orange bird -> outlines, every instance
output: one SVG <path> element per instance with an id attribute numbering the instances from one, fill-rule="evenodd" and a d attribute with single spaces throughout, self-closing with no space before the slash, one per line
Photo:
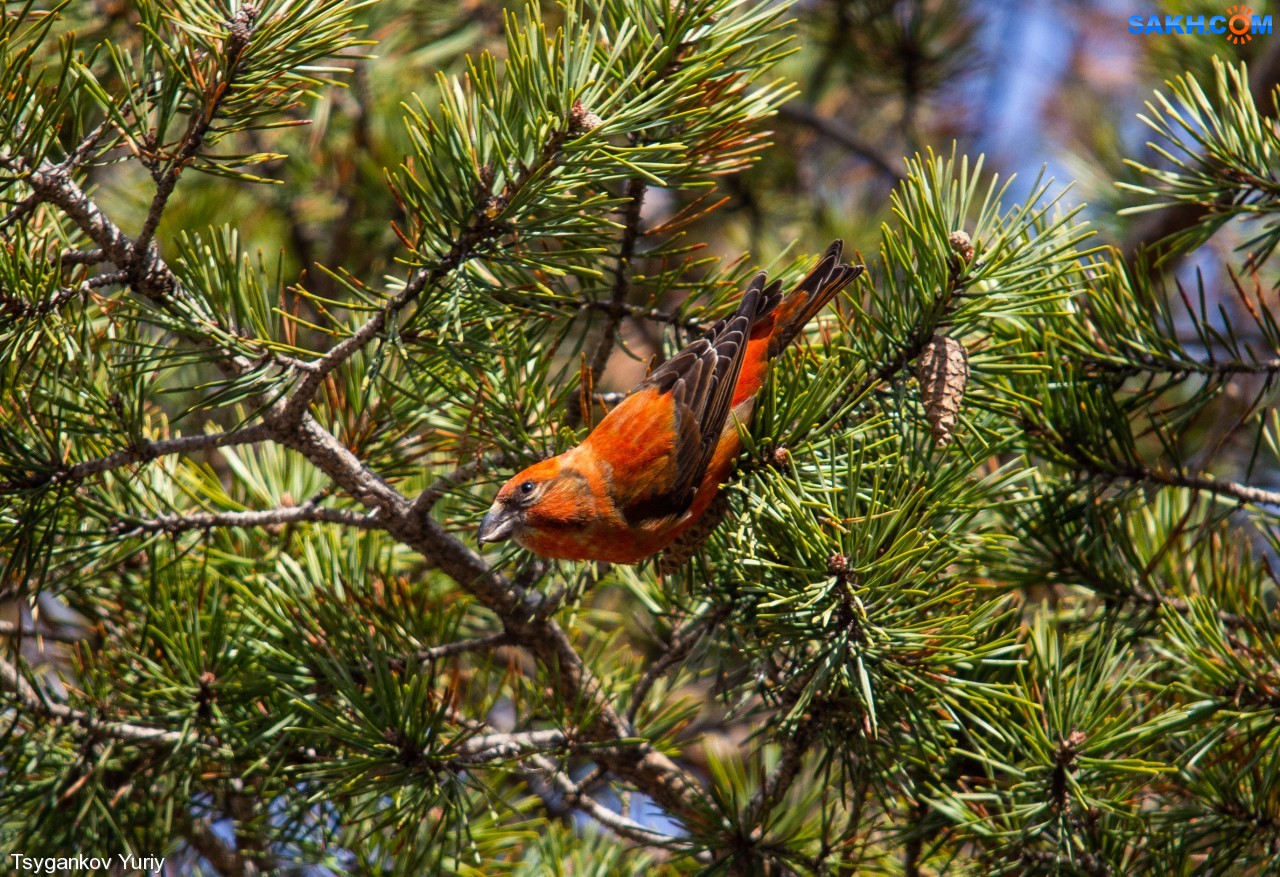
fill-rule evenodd
<path id="1" fill-rule="evenodd" d="M 501 489 L 479 528 L 480 543 L 510 539 L 540 556 L 632 564 L 668 547 L 700 519 L 729 475 L 742 446 L 737 425 L 748 422 L 771 363 L 829 301 L 864 270 L 841 262 L 842 242 L 836 240 L 790 295 L 783 298 L 779 281 L 768 285 L 763 271 L 752 279 L 735 312 L 653 371 L 595 427 L 582 444 L 558 456 L 536 463 L 511 478 Z"/>

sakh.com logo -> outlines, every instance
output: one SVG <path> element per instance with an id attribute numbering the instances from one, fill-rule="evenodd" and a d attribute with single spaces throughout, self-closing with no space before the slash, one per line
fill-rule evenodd
<path id="1" fill-rule="evenodd" d="M 1252 9 L 1241 5 L 1227 7 L 1225 15 L 1207 16 L 1178 15 L 1152 16 L 1135 15 L 1130 17 L 1128 31 L 1134 34 L 1209 34 L 1226 35 L 1229 42 L 1240 45 L 1249 42 L 1255 35 L 1272 34 L 1272 15 L 1255 16 Z"/>

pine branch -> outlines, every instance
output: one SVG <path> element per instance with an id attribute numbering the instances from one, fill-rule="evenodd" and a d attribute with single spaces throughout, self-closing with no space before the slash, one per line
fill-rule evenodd
<path id="1" fill-rule="evenodd" d="M 1152 253 L 1159 259 L 1165 253 L 1160 246 L 1212 216 L 1213 205 L 1198 203 L 1180 203 L 1147 215 L 1133 225 L 1120 248 L 1123 255 L 1134 266 L 1140 268 L 1150 263 Z M 1275 88 L 1280 85 L 1280 44 L 1273 40 L 1269 42 L 1260 59 L 1253 64 L 1249 79 L 1249 93 L 1256 107 L 1266 107 Z"/>
<path id="2" fill-rule="evenodd" d="M 102 280 L 94 277 L 93 281 L 86 281 L 74 286 L 64 287 L 43 301 L 31 302 L 17 295 L 13 295 L 0 288 L 0 317 L 16 321 L 37 320 L 58 310 L 73 299 L 86 297 L 95 286 L 93 282 Z M 111 275 L 116 278 L 122 275 Z M 119 282 L 114 279 L 108 282 Z"/>
<path id="3" fill-rule="evenodd" d="M 548 812 L 554 815 L 562 815 L 570 809 L 580 810 L 617 835 L 643 845 L 668 850 L 686 850 L 691 848 L 689 842 L 653 831 L 602 805 L 589 794 L 589 787 L 607 772 L 598 764 L 579 782 L 574 782 L 562 767 L 535 747 L 535 751 L 531 751 L 521 771 L 527 785 L 539 796 Z M 494 739 L 510 738 L 516 735 L 497 733 L 485 723 L 454 712 L 450 718 L 476 733 Z M 541 786 L 545 783 L 561 796 L 556 801 Z M 700 853 L 696 858 L 700 861 L 710 861 Z"/>
<path id="4" fill-rule="evenodd" d="M 923 838 L 916 834 L 912 834 L 904 845 L 903 860 L 903 869 L 904 877 L 919 877 L 920 873 L 919 866 L 923 843 Z"/>
<path id="5" fill-rule="evenodd" d="M 1178 487 L 1232 499 L 1245 503 L 1280 507 L 1280 491 L 1269 490 L 1237 482 L 1217 480 L 1200 474 L 1159 469 L 1140 464 L 1107 460 L 1090 453 L 1074 442 L 1049 438 L 1047 429 L 1029 428 L 1029 433 L 1051 441 L 1056 448 L 1093 477 L 1111 480 L 1121 480 L 1158 486 Z"/>
<path id="6" fill-rule="evenodd" d="M 153 247 L 141 256 L 135 243 L 116 226 L 67 174 L 60 170 L 46 167 L 29 173 L 29 183 L 49 202 L 58 207 L 98 244 L 104 257 L 116 265 L 128 278 L 129 287 L 167 310 L 173 310 L 172 296 L 180 292 L 180 285 L 175 275 Z M 256 363 L 243 355 L 230 350 L 223 350 L 224 355 L 216 364 L 227 375 L 244 375 L 256 369 Z M 270 352 L 267 357 L 287 371 L 297 365 L 292 359 Z M 199 346 L 207 346 L 208 341 L 190 330 L 185 336 Z"/>
<path id="7" fill-rule="evenodd" d="M 46 163 L 37 168 L 26 169 L 28 183 L 41 200 L 59 208 L 96 243 L 104 255 L 121 270 L 130 272 L 131 285 L 148 298 L 160 301 L 176 284 L 176 280 L 166 266 L 159 264 L 158 255 L 153 255 L 146 271 L 133 264 L 134 245 L 132 240 L 101 211 L 73 180 L 68 169 Z"/>
<path id="8" fill-rule="evenodd" d="M 778 805 L 797 779 L 805 756 L 814 741 L 818 727 L 818 719 L 806 718 L 801 720 L 793 733 L 783 741 L 780 759 L 752 799 L 744 817 L 744 825 L 759 826 L 774 807 Z"/>
<path id="9" fill-rule="evenodd" d="M 702 794 L 695 780 L 647 742 L 634 743 L 631 725 L 616 712 L 612 696 L 590 671 L 562 628 L 545 614 L 546 600 L 498 573 L 430 516 L 413 515 L 411 503 L 367 467 L 332 435 L 307 416 L 297 426 L 276 432 L 278 441 L 298 451 L 361 503 L 380 510 L 386 532 L 435 562 L 442 571 L 502 618 L 504 629 L 515 642 L 531 651 L 552 674 L 559 695 L 568 703 L 590 704 L 591 721 L 574 736 L 585 744 L 629 742 L 601 751 L 600 759 L 616 775 L 635 784 L 673 815 L 693 819 L 702 809 Z"/>
<path id="10" fill-rule="evenodd" d="M 586 784 L 576 784 L 550 759 L 544 756 L 536 756 L 530 761 L 539 773 L 545 775 L 555 789 L 561 794 L 568 805 L 581 811 L 617 835 L 642 845 L 673 851 L 693 851 L 693 845 L 687 841 L 654 831 L 602 805 L 585 791 Z M 700 861 L 707 861 L 704 853 L 695 857 Z"/>
<path id="11" fill-rule="evenodd" d="M 1268 490 L 1236 482 L 1216 480 L 1205 476 L 1181 472 L 1173 472 L 1142 466 L 1135 466 L 1115 473 L 1123 477 L 1156 485 L 1171 486 L 1194 490 L 1237 500 L 1242 503 L 1249 503 L 1261 505 L 1280 506 L 1280 491 Z"/>
<path id="12" fill-rule="evenodd" d="M 84 712 L 50 700 L 35 689 L 12 663 L 0 659 L 0 687 L 12 693 L 25 710 L 96 735 L 131 744 L 176 746 L 191 739 L 186 735 L 178 732 L 124 722 L 104 721 Z"/>
<path id="13" fill-rule="evenodd" d="M 360 529 L 381 529 L 377 512 L 362 514 L 348 509 L 304 505 L 257 511 L 210 513 L 199 512 L 165 515 L 145 519 L 117 521 L 109 527 L 112 534 L 122 539 L 148 533 L 166 533 L 173 534 L 195 530 L 207 530 L 217 528 L 240 528 L 273 527 L 297 523 L 333 523 Z"/>
<path id="14" fill-rule="evenodd" d="M 261 780 L 247 780 L 241 777 L 234 777 L 227 784 L 224 809 L 232 817 L 237 853 L 244 863 L 247 873 L 278 873 L 279 865 L 271 851 L 267 840 L 261 830 L 262 817 L 258 813 L 266 809 L 261 796 Z"/>
<path id="15" fill-rule="evenodd" d="M 0 495 L 45 487 L 78 482 L 94 476 L 139 463 L 145 463 L 165 456 L 205 451 L 225 447 L 263 442 L 270 438 L 270 431 L 264 426 L 258 425 L 224 432 L 143 442 L 101 458 L 54 469 L 50 473 L 0 483 Z"/>
<path id="16" fill-rule="evenodd" d="M 59 208 L 97 244 L 104 257 L 128 276 L 130 289 L 169 311 L 173 310 L 172 296 L 181 294 L 181 285 L 171 269 L 155 248 L 148 246 L 144 253 L 84 192 L 65 169 L 45 163 L 39 168 L 27 170 L 27 182 L 47 202 Z M 242 354 L 231 350 L 222 350 L 224 356 L 217 361 L 218 367 L 227 375 L 245 375 L 255 370 L 259 364 Z M 264 353 L 265 357 L 286 372 L 306 369 L 305 363 L 273 351 Z M 209 341 L 191 330 L 184 335 L 197 346 L 209 347 Z"/>
<path id="17" fill-rule="evenodd" d="M 105 120 L 87 134 L 75 148 L 68 154 L 64 160 L 50 167 L 58 172 L 69 175 L 79 169 L 88 159 L 90 154 L 100 141 L 107 127 Z M 33 190 L 29 195 L 17 203 L 0 221 L 0 230 L 18 222 L 27 216 L 46 199 L 39 191 Z M 26 171 L 26 163 L 0 154 L 0 166 L 6 166 L 17 172 Z"/>
<path id="18" fill-rule="evenodd" d="M 416 653 L 415 657 L 421 664 L 473 651 L 481 651 L 512 644 L 513 640 L 505 631 L 486 636 L 444 644 L 423 649 Z"/>
<path id="19" fill-rule="evenodd" d="M 16 320 L 38 320 L 58 310 L 71 301 L 77 299 L 86 299 L 93 290 L 108 286 L 125 284 L 128 278 L 125 272 L 109 272 L 92 277 L 74 286 L 63 287 L 43 301 L 31 302 L 0 289 L 0 315 Z"/>
<path id="20" fill-rule="evenodd" d="M 259 13 L 258 7 L 251 3 L 244 3 L 238 7 L 232 20 L 227 23 L 225 80 L 212 82 L 203 97 L 204 103 L 199 112 L 191 117 L 188 130 L 176 155 L 169 163 L 164 173 L 159 176 L 156 189 L 141 230 L 133 245 L 134 264 L 140 266 L 145 260 L 143 254 L 149 250 L 166 206 L 181 174 L 194 159 L 202 147 L 223 102 L 232 92 L 241 60 L 253 37 L 253 28 Z"/>
<path id="21" fill-rule="evenodd" d="M 472 652 L 488 651 L 503 646 L 516 644 L 513 638 L 504 631 L 470 639 L 452 642 L 420 649 L 409 657 L 392 657 L 382 660 L 369 659 L 349 668 L 358 676 L 374 673 L 378 664 L 386 665 L 392 672 L 402 674 L 417 665 L 427 664 L 447 658 Z M 462 717 L 456 714 L 452 720 L 462 723 Z M 329 690 L 326 685 L 317 686 L 317 690 Z"/>
<path id="22" fill-rule="evenodd" d="M 533 731 L 505 733 L 493 733 L 467 738 L 458 748 L 457 762 L 468 765 L 507 761 L 539 752 L 563 750 L 569 740 L 563 731 L 554 729 Z"/>
<path id="23" fill-rule="evenodd" d="M 400 312 L 474 256 L 480 246 L 505 232 L 507 226 L 497 222 L 491 212 L 492 204 L 507 202 L 556 161 L 557 152 L 571 133 L 567 119 L 563 127 L 550 134 L 537 162 L 521 171 L 496 199 L 487 184 L 476 194 L 469 224 L 452 242 L 445 256 L 429 267 L 420 267 L 411 274 L 402 289 L 351 334 L 314 362 L 298 365 L 304 376 L 284 402 L 279 415 L 284 422 L 297 418 L 305 411 L 326 377 L 375 339 Z"/>
<path id="24" fill-rule="evenodd" d="M 1206 362 L 1138 354 L 1133 356 L 1131 360 L 1120 361 L 1089 357 L 1074 358 L 1070 361 L 1082 366 L 1088 371 L 1124 377 L 1152 373 L 1169 375 L 1175 378 L 1193 375 L 1204 375 L 1224 379 L 1239 375 L 1264 375 L 1270 377 L 1280 375 L 1280 358 L 1257 360 L 1232 359 L 1223 361 L 1213 360 Z"/>
<path id="25" fill-rule="evenodd" d="M 859 399 L 882 385 L 891 381 L 921 355 L 932 340 L 934 327 L 917 321 L 900 343 L 896 343 L 889 355 L 875 364 L 874 369 L 844 395 L 848 398 Z M 964 283 L 960 274 L 953 272 L 948 284 L 938 293 L 935 308 L 938 313 L 945 313 L 957 296 L 963 293 Z M 761 460 L 739 470 L 743 473 L 768 465 L 766 461 Z M 838 410 L 839 404 L 831 412 Z"/>
<path id="26" fill-rule="evenodd" d="M 186 834 L 186 839 L 193 850 L 206 860 L 221 877 L 259 877 L 263 872 L 252 859 L 244 856 L 238 851 L 223 841 L 214 830 L 211 821 L 207 819 L 193 819 L 190 824 L 190 829 Z"/>
<path id="27" fill-rule="evenodd" d="M 108 260 L 103 250 L 97 248 L 89 250 L 66 250 L 59 257 L 60 262 L 65 265 L 94 265 Z"/>
<path id="28" fill-rule="evenodd" d="M 1121 592 L 1124 598 L 1131 602 L 1154 608 L 1167 608 L 1183 616 L 1190 616 L 1194 610 L 1184 599 L 1164 596 L 1138 587 L 1124 587 Z M 1219 608 L 1215 613 L 1219 621 L 1230 630 L 1238 630 L 1250 627 L 1253 623 L 1243 616 Z"/>
<path id="29" fill-rule="evenodd" d="M 578 309 L 602 311 L 612 316 L 620 312 L 625 316 L 670 325 L 684 330 L 690 333 L 701 333 L 707 330 L 711 324 L 694 319 L 682 317 L 676 313 L 663 311 L 658 308 L 639 306 L 624 302 L 616 303 L 612 301 L 581 300 L 577 302 Z"/>
<path id="30" fill-rule="evenodd" d="M 754 827 L 762 826 L 773 808 L 779 805 L 798 777 L 804 757 L 815 740 L 825 718 L 822 704 L 815 701 L 810 704 L 807 712 L 795 722 L 782 742 L 782 751 L 777 764 L 767 776 L 748 804 L 743 817 L 743 825 Z M 804 690 L 812 680 L 812 673 L 791 679 L 782 695 L 777 715 L 786 715 L 795 705 Z"/>
<path id="31" fill-rule="evenodd" d="M 39 193 L 33 192 L 17 202 L 12 209 L 0 218 L 0 231 L 17 223 L 26 217 L 42 203 L 43 199 Z"/>

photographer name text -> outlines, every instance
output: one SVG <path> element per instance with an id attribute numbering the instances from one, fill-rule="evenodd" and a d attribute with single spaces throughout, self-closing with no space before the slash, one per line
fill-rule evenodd
<path id="1" fill-rule="evenodd" d="M 127 854 L 100 856 L 89 856 L 78 854 L 74 856 L 38 857 L 29 856 L 13 852 L 9 857 L 15 872 L 34 874 L 55 874 L 81 870 L 90 871 L 103 871 L 114 868 L 120 868 L 126 871 L 153 873 L 158 873 L 164 865 L 164 858 L 153 856 L 134 856 Z"/>

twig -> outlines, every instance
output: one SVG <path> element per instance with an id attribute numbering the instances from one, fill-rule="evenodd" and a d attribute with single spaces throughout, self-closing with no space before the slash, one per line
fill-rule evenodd
<path id="1" fill-rule="evenodd" d="M 63 265 L 86 265 L 97 264 L 108 260 L 104 251 L 99 248 L 87 250 L 67 250 L 60 254 L 59 259 Z"/>
<path id="2" fill-rule="evenodd" d="M 108 123 L 104 120 L 87 134 L 85 138 L 56 166 L 62 173 L 68 174 L 79 168 L 87 159 L 89 154 L 98 143 L 106 129 Z M 28 196 L 17 203 L 11 211 L 0 220 L 0 230 L 13 224 L 25 217 L 40 204 L 46 200 L 39 191 L 34 190 Z M 21 169 L 25 167 L 24 163 L 7 158 L 3 163 L 16 169 Z"/>
<path id="3" fill-rule="evenodd" d="M 743 825 L 755 827 L 761 825 L 773 807 L 777 806 L 795 781 L 799 773 L 803 760 L 823 721 L 821 703 L 812 702 L 809 711 L 796 722 L 789 735 L 782 743 L 782 751 L 778 762 L 749 802 L 743 817 Z M 798 700 L 804 689 L 812 680 L 812 674 L 793 677 L 786 686 L 781 698 L 780 713 L 785 715 Z"/>
<path id="4" fill-rule="evenodd" d="M 508 464 L 510 455 L 502 452 L 474 458 L 437 479 L 415 499 L 411 511 L 412 515 L 426 515 L 450 490 L 465 483 L 483 471 Z"/>
<path id="5" fill-rule="evenodd" d="M 463 653 L 488 649 L 512 643 L 512 638 L 505 631 L 486 636 L 425 648 L 418 651 L 415 656 L 419 662 L 424 663 Z"/>
<path id="6" fill-rule="evenodd" d="M 1227 497 L 1246 503 L 1275 506 L 1280 506 L 1280 491 L 1268 490 L 1236 482 L 1215 480 L 1204 476 L 1178 472 L 1169 472 L 1140 466 L 1117 473 L 1121 475 L 1154 484 L 1180 487 L 1202 491 L 1219 496 Z"/>
<path id="7" fill-rule="evenodd" d="M 264 441 L 271 437 L 265 426 L 259 425 L 224 432 L 143 442 L 101 458 L 57 469 L 45 475 L 0 483 L 0 495 L 12 492 L 81 481 L 93 476 L 134 464 L 148 462 L 159 457 Z"/>
<path id="8" fill-rule="evenodd" d="M 647 186 L 643 178 L 633 177 L 628 180 L 624 194 L 628 200 L 623 213 L 624 227 L 614 270 L 614 282 L 610 301 L 605 309 L 609 315 L 603 333 L 596 346 L 590 361 L 590 369 L 593 385 L 598 382 L 610 356 L 621 320 L 626 314 L 625 304 L 631 289 L 632 267 L 638 240 L 642 233 L 640 226 L 642 215 L 642 208 Z"/>
<path id="9" fill-rule="evenodd" d="M 142 227 L 133 245 L 133 265 L 141 265 L 144 261 L 168 201 L 183 170 L 192 162 L 202 146 L 222 103 L 232 92 L 241 59 L 253 36 L 253 26 L 260 10 L 251 3 L 243 3 L 228 24 L 226 44 L 225 79 L 210 82 L 209 92 L 204 95 L 205 105 L 193 116 L 178 152 L 158 181 L 157 188 Z"/>
<path id="10" fill-rule="evenodd" d="M 90 278 L 77 285 L 62 288 L 45 300 L 38 302 L 30 302 L 0 290 L 0 316 L 6 316 L 18 320 L 36 320 L 58 310 L 73 299 L 86 297 L 92 290 L 107 286 L 126 283 L 127 275 L 123 272 L 110 272 Z"/>
<path id="11" fill-rule="evenodd" d="M 572 809 L 576 809 L 594 818 L 602 825 L 619 836 L 644 845 L 674 851 L 691 849 L 693 845 L 689 842 L 653 831 L 602 805 L 589 794 L 589 787 L 607 774 L 607 770 L 598 764 L 581 782 L 575 783 L 560 766 L 544 754 L 535 751 L 527 759 L 529 765 L 522 772 L 528 785 L 542 800 L 548 812 L 560 817 Z M 479 734 L 487 736 L 494 735 L 493 729 L 483 722 L 451 711 L 450 719 Z M 552 798 L 540 787 L 547 783 L 560 796 L 559 802 Z M 699 854 L 698 861 L 710 861 Z"/>
<path id="12" fill-rule="evenodd" d="M 1119 599 L 1157 608 L 1166 607 L 1183 616 L 1188 616 L 1192 610 L 1185 599 L 1164 596 L 1138 588 L 1129 588 L 1120 586 Z M 1251 622 L 1242 615 L 1216 608 L 1215 613 L 1219 621 L 1228 629 L 1237 630 L 1251 626 Z"/>
<path id="13" fill-rule="evenodd" d="M 232 816 L 236 850 L 244 864 L 246 875 L 278 873 L 278 864 L 260 827 L 261 823 L 257 804 L 262 798 L 262 785 L 260 777 L 253 781 L 238 777 L 229 780 L 223 809 Z"/>
<path id="14" fill-rule="evenodd" d="M 903 871 L 904 877 L 919 877 L 920 872 L 919 864 L 923 849 L 923 837 L 918 833 L 913 831 L 906 841 L 903 853 Z"/>
<path id="15" fill-rule="evenodd" d="M 94 734 L 124 742 L 136 744 L 176 746 L 189 738 L 178 732 L 129 723 L 104 721 L 79 710 L 49 700 L 35 689 L 11 662 L 0 660 L 0 687 L 11 692 L 26 709 L 65 724 L 72 725 Z"/>
<path id="16" fill-rule="evenodd" d="M 803 761 L 817 729 L 817 718 L 807 717 L 800 721 L 794 733 L 783 742 L 780 760 L 750 802 L 744 824 L 754 826 L 759 825 L 773 807 L 777 805 L 793 784 L 800 771 Z"/>
<path id="17" fill-rule="evenodd" d="M 122 285 L 127 283 L 128 279 L 128 275 L 122 271 L 100 274 L 88 279 L 84 282 L 83 287 L 90 290 L 113 285 Z"/>
<path id="18" fill-rule="evenodd" d="M 15 321 L 36 320 L 59 309 L 71 299 L 86 295 L 91 289 L 90 285 L 86 282 L 74 286 L 62 288 L 43 301 L 32 302 L 0 289 L 0 317 L 6 317 L 6 322 Z"/>
<path id="19" fill-rule="evenodd" d="M 639 306 L 623 302 L 584 300 L 577 303 L 579 309 L 601 311 L 612 314 L 620 311 L 625 316 L 661 323 L 681 328 L 692 333 L 701 333 L 709 328 L 709 324 L 692 318 L 684 318 L 675 313 L 655 308 Z"/>
<path id="20" fill-rule="evenodd" d="M 534 753 L 561 749 L 566 746 L 567 738 L 563 731 L 555 729 L 525 732 L 495 733 L 468 738 L 459 747 L 456 761 L 463 764 L 476 764 L 499 761 L 507 761 Z"/>
<path id="21" fill-rule="evenodd" d="M 262 873 L 255 863 L 224 842 L 213 829 L 211 821 L 207 819 L 194 819 L 190 824 L 190 831 L 186 833 L 186 838 L 193 850 L 206 860 L 221 877 L 255 877 Z"/>
<path id="22" fill-rule="evenodd" d="M 545 756 L 535 756 L 530 760 L 539 772 L 547 775 L 547 779 L 572 807 L 580 810 L 619 836 L 643 845 L 676 851 L 692 851 L 693 846 L 690 842 L 651 830 L 602 805 L 566 776 L 553 761 Z"/>
<path id="23" fill-rule="evenodd" d="M 1087 472 L 1097 477 L 1115 480 L 1120 479 L 1159 486 L 1171 486 L 1200 491 L 1257 505 L 1280 506 L 1280 491 L 1264 489 L 1236 482 L 1212 479 L 1202 475 L 1178 471 L 1166 471 L 1139 464 L 1119 464 L 1098 458 L 1074 442 L 1062 440 L 1056 441 L 1048 430 L 1033 428 L 1028 432 L 1047 441 Z"/>
<path id="24" fill-rule="evenodd" d="M 409 658 L 395 657 L 388 659 L 386 663 L 394 672 L 403 672 L 413 664 L 425 664 L 468 652 L 489 650 L 500 646 L 514 644 L 514 639 L 504 631 L 484 636 L 420 649 Z M 373 671 L 375 665 L 372 658 L 363 662 L 362 670 L 367 673 Z"/>
<path id="25" fill-rule="evenodd" d="M 1265 360 L 1249 361 L 1236 359 L 1210 362 L 1202 362 L 1191 360 L 1163 360 L 1152 357 L 1140 357 L 1135 363 L 1120 363 L 1102 359 L 1085 357 L 1074 361 L 1097 372 L 1125 376 L 1152 373 L 1170 374 L 1175 377 L 1194 374 L 1199 375 L 1226 377 L 1243 374 L 1262 374 L 1273 375 L 1280 371 L 1280 358 Z"/>
<path id="26" fill-rule="evenodd" d="M 780 107 L 778 111 L 779 116 L 803 125 L 807 127 L 866 162 L 890 183 L 897 183 L 902 177 L 902 171 L 898 169 L 849 128 L 836 120 L 822 115 L 812 107 L 794 100 Z"/>
<path id="27" fill-rule="evenodd" d="M 199 512 L 165 515 L 147 519 L 115 522 L 111 527 L 112 533 L 121 538 L 130 537 L 146 533 L 177 533 L 218 528 L 238 528 L 269 527 L 303 522 L 340 524 L 361 529 L 376 529 L 380 526 L 378 513 L 361 513 L 347 509 L 303 505 L 256 511 L 211 513 Z"/>
<path id="28" fill-rule="evenodd" d="M 0 229 L 3 229 L 21 220 L 33 211 L 43 200 L 39 193 L 33 192 L 19 201 L 15 205 L 0 221 Z"/>
<path id="29" fill-rule="evenodd" d="M 728 604 L 721 604 L 706 613 L 688 620 L 673 633 L 669 644 L 660 657 L 650 666 L 633 691 L 631 703 L 627 715 L 628 721 L 634 723 L 636 715 L 654 684 L 671 668 L 685 659 L 700 639 L 714 628 L 730 611 Z"/>
<path id="30" fill-rule="evenodd" d="M 54 642 L 71 643 L 83 642 L 91 636 L 83 630 L 73 631 L 61 631 L 42 624 L 31 626 L 4 620 L 0 620 L 0 636 L 27 637 L 34 637 Z"/>
<path id="31" fill-rule="evenodd" d="M 127 270 L 132 257 L 133 243 L 125 233 L 108 218 L 74 181 L 67 170 L 60 166 L 46 163 L 28 171 L 27 178 L 29 184 L 41 199 L 57 207 L 70 218 L 98 245 L 104 256 L 123 270 Z M 163 272 L 153 265 L 152 270 L 144 274 L 134 276 L 133 281 L 148 297 L 157 297 L 177 282 L 165 266 Z"/>

